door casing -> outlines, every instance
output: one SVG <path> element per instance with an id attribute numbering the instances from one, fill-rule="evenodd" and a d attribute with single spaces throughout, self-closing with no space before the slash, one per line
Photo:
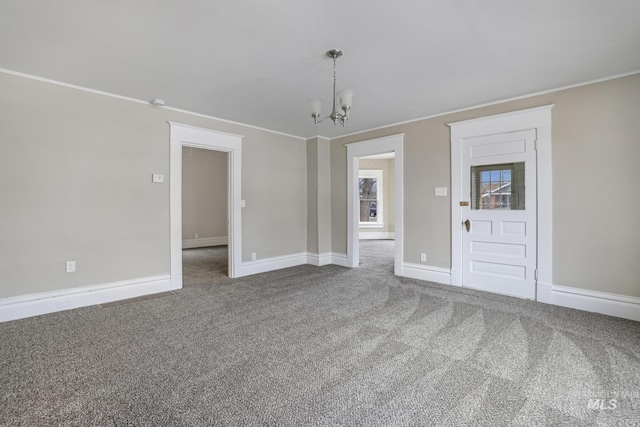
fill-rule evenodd
<path id="1" fill-rule="evenodd" d="M 451 285 L 462 286 L 462 243 L 463 221 L 460 201 L 468 201 L 468 196 L 462 196 L 462 153 L 464 139 L 534 129 L 536 133 L 537 165 L 537 252 L 538 274 L 536 290 L 536 300 L 551 303 L 552 266 L 552 201 L 551 110 L 554 104 L 539 107 L 463 121 L 448 123 L 451 134 L 451 233 L 452 238 Z"/>
<path id="2" fill-rule="evenodd" d="M 391 152 L 395 152 L 395 240 L 394 275 L 403 276 L 403 210 L 404 206 L 403 197 L 403 146 L 404 134 L 397 134 L 379 138 L 346 144 L 347 152 L 347 265 L 354 268 L 359 266 L 359 204 L 357 187 L 359 170 L 359 157 L 381 154 Z"/>
<path id="3" fill-rule="evenodd" d="M 230 278 L 241 277 L 242 255 L 241 196 L 241 158 L 242 136 L 230 134 L 178 123 L 170 122 L 170 235 L 171 289 L 182 289 L 182 150 L 184 146 L 224 152 L 228 152 L 228 216 L 229 220 L 228 229 L 228 274 Z"/>

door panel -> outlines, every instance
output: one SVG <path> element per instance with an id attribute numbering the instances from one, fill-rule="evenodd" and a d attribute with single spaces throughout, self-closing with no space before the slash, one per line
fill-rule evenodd
<path id="1" fill-rule="evenodd" d="M 526 298 L 535 299 L 536 239 L 536 171 L 535 130 L 463 139 L 462 180 L 462 195 L 469 195 L 471 201 L 468 206 L 461 207 L 462 219 L 471 221 L 469 231 L 462 225 L 462 237 L 463 259 L 462 282 L 464 286 Z"/>

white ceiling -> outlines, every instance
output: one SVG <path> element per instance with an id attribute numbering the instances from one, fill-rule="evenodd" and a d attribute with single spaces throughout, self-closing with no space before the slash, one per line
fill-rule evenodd
<path id="1" fill-rule="evenodd" d="M 319 135 L 331 137 L 587 81 L 640 70 L 640 0 L 317 0 L 107 0 L 7 0 L 0 2 L 0 68 L 144 100 L 163 98 L 169 106 L 304 137 Z M 345 55 L 338 60 L 338 89 L 355 89 L 354 107 L 346 128 L 328 122 L 314 126 L 305 102 L 315 96 L 331 101 L 332 62 L 324 53 L 331 48 L 341 48 Z"/>

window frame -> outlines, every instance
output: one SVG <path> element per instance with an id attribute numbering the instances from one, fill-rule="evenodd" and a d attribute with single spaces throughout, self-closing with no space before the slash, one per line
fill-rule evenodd
<path id="1" fill-rule="evenodd" d="M 471 167 L 471 181 L 470 185 L 471 191 L 471 201 L 470 206 L 471 210 L 515 210 L 517 211 L 526 210 L 526 206 L 513 208 L 513 196 L 515 185 L 519 181 L 516 173 L 520 170 L 524 171 L 524 162 L 515 162 L 513 163 L 507 163 L 480 165 Z M 486 196 L 482 192 L 481 186 L 482 182 L 482 174 L 487 172 L 490 173 L 497 171 L 501 171 L 510 170 L 511 179 L 508 184 L 504 184 L 497 189 L 501 189 L 507 185 L 511 185 L 511 190 L 507 193 L 500 192 L 496 194 L 492 194 L 494 190 L 487 192 L 489 198 L 496 196 L 500 197 L 500 207 L 481 207 L 485 202 L 482 198 Z M 504 196 L 508 194 L 508 209 L 504 207 Z M 522 169 L 519 168 L 522 164 Z M 486 203 L 491 204 L 491 202 Z"/>
<path id="2" fill-rule="evenodd" d="M 384 228 L 383 189 L 383 170 L 379 169 L 370 169 L 364 170 L 359 170 L 358 179 L 358 186 L 359 184 L 359 180 L 363 178 L 375 178 L 377 181 L 376 215 L 376 222 L 359 222 L 359 228 Z M 360 201 L 359 194 L 358 195 L 358 201 Z"/>

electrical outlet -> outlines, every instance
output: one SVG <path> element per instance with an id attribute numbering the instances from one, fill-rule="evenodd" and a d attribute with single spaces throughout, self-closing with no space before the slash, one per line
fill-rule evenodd
<path id="1" fill-rule="evenodd" d="M 195 233 L 195 239 L 198 239 L 199 238 L 199 234 L 197 233 Z"/>
<path id="2" fill-rule="evenodd" d="M 153 174 L 152 177 L 152 182 L 155 183 L 164 183 L 164 175 L 160 174 Z"/>
<path id="3" fill-rule="evenodd" d="M 254 262 L 257 258 L 257 255 L 254 251 L 251 255 L 252 262 L 253 260 Z"/>
<path id="4" fill-rule="evenodd" d="M 427 258 L 426 253 L 421 253 L 420 256 L 420 261 L 422 262 L 426 262 L 427 260 Z"/>
<path id="5" fill-rule="evenodd" d="M 76 262 L 74 261 L 67 261 L 66 264 L 66 272 L 68 273 L 75 272 L 76 270 Z"/>

